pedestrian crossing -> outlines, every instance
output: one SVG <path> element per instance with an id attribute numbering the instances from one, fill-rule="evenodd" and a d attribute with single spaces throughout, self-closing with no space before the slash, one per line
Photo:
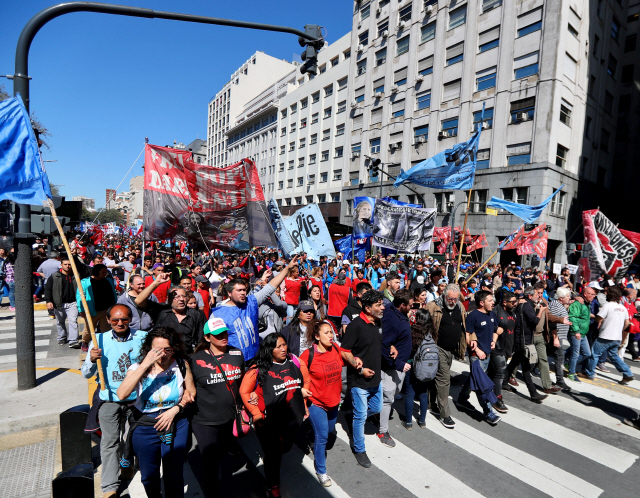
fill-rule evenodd
<path id="1" fill-rule="evenodd" d="M 16 328 L 15 313 L 0 313 L 0 365 L 7 365 L 17 362 L 16 347 Z M 52 338 L 52 327 L 54 327 L 56 322 L 49 317 L 47 310 L 35 310 L 34 314 L 35 354 L 36 360 L 46 359 L 49 354 L 49 348 L 54 341 Z"/>

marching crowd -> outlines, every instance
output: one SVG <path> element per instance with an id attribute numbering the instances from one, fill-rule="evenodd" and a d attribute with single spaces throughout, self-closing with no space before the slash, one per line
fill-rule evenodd
<path id="1" fill-rule="evenodd" d="M 621 385 L 634 379 L 623 358 L 626 351 L 639 362 L 640 323 L 636 303 L 640 280 L 633 272 L 617 283 L 605 275 L 589 283 L 572 277 L 566 267 L 558 276 L 545 269 L 463 263 L 456 282 L 456 262 L 410 255 L 372 256 L 349 261 L 341 256 L 311 261 L 303 254 L 286 261 L 277 252 L 255 249 L 241 256 L 212 252 L 189 252 L 120 236 L 109 236 L 96 248 L 79 234 L 71 239 L 72 257 L 78 270 L 90 313 L 84 312 L 68 256 L 34 246 L 34 298 L 44 299 L 58 326 L 58 344 L 88 351 L 81 372 L 87 379 L 97 374 L 97 359 L 101 359 L 105 385 L 96 391 L 87 430 L 101 434 L 102 488 L 105 497 L 116 496 L 121 480 L 130 477 L 135 460 L 148 497 L 161 497 L 161 465 L 165 497 L 183 497 L 183 465 L 194 435 L 207 476 L 201 484 L 206 497 L 220 496 L 218 470 L 222 459 L 241 452 L 237 440 L 253 428 L 262 448 L 268 497 L 279 497 L 281 456 L 297 444 L 313 454 L 319 484 L 332 486 L 325 464 L 336 437 L 335 424 L 342 409 L 355 459 L 364 468 L 372 466 L 365 448 L 365 423 L 374 424 L 381 445 L 396 446 L 388 427 L 396 399 L 403 396 L 404 411 L 398 414 L 406 431 L 424 427 L 428 412 L 449 429 L 456 429 L 449 402 L 453 360 L 469 361 L 470 373 L 454 403 L 462 410 L 476 411 L 469 398 L 474 391 L 487 423 L 495 426 L 509 412 L 507 394 L 524 381 L 532 402 L 539 403 L 611 366 L 622 373 Z M 0 251 L 0 283 L 12 293 L 13 254 Z M 87 326 L 79 336 L 78 317 L 94 322 L 98 344 L 92 342 Z M 639 419 L 625 421 L 640 430 Z M 534 375 L 540 378 L 541 388 L 533 382 Z"/>

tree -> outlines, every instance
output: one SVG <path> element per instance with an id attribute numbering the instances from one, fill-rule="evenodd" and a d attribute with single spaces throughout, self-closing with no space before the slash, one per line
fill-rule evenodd
<path id="1" fill-rule="evenodd" d="M 38 119 L 32 112 L 30 118 L 32 127 L 36 133 L 39 142 L 39 146 L 44 145 L 47 149 L 51 149 L 50 148 L 49 144 L 45 141 L 43 137 L 49 137 L 52 135 L 48 130 Z M 5 89 L 4 85 L 0 85 L 0 102 L 10 98 L 9 94 Z M 58 195 L 55 192 L 54 195 Z M 53 185 L 52 188 L 53 191 Z"/>
<path id="2" fill-rule="evenodd" d="M 124 220 L 122 213 L 115 209 L 108 209 L 110 210 L 105 210 L 100 213 L 97 217 L 97 222 L 101 224 L 115 222 L 118 224 L 122 224 Z"/>
<path id="3" fill-rule="evenodd" d="M 81 221 L 93 221 L 93 220 L 96 214 L 89 211 L 83 206 L 82 208 Z"/>
<path id="4" fill-rule="evenodd" d="M 59 188 L 59 186 L 54 184 L 50 183 L 50 188 L 53 196 L 54 195 L 60 195 Z"/>

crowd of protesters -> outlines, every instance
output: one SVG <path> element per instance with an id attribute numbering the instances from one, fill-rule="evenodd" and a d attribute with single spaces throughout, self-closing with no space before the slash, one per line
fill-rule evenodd
<path id="1" fill-rule="evenodd" d="M 470 373 L 454 403 L 462 410 L 477 411 L 469 396 L 475 392 L 486 422 L 495 426 L 509 410 L 506 395 L 524 382 L 534 404 L 612 367 L 622 372 L 622 385 L 634 378 L 624 359 L 625 351 L 639 362 L 640 321 L 636 301 L 640 280 L 633 272 L 617 283 L 605 275 L 590 282 L 572 276 L 566 267 L 557 276 L 547 268 L 492 264 L 464 263 L 456 274 L 455 261 L 408 255 L 373 256 L 367 253 L 363 261 L 324 257 L 312 262 L 305 253 L 287 260 L 272 250 L 255 249 L 243 255 L 181 249 L 172 244 L 142 244 L 140 239 L 109 235 L 98 247 L 81 235 L 71 237 L 72 257 L 78 270 L 89 313 L 84 310 L 66 252 L 47 252 L 44 246 L 34 245 L 34 299 L 44 299 L 58 326 L 58 344 L 88 351 L 81 372 L 88 378 L 97 374 L 96 360 L 101 359 L 106 385 L 96 393 L 87 430 L 101 432 L 102 490 L 105 497 L 116 496 L 121 480 L 130 477 L 135 457 L 148 497 L 161 497 L 161 466 L 165 497 L 183 496 L 182 469 L 193 432 L 208 476 L 202 486 L 206 497 L 220 496 L 218 469 L 224 455 L 240 452 L 236 439 L 252 426 L 262 447 L 268 497 L 279 497 L 281 458 L 296 441 L 313 454 L 319 484 L 332 486 L 326 469 L 340 408 L 344 411 L 353 453 L 359 466 L 370 467 L 364 436 L 365 423 L 374 424 L 381 444 L 396 446 L 388 427 L 395 399 L 404 396 L 403 428 L 424 427 L 429 412 L 448 429 L 456 429 L 449 402 L 453 360 L 469 361 Z M 1 286 L 13 295 L 13 256 L 0 250 Z M 78 321 L 95 325 L 98 344 L 92 342 L 86 325 L 80 335 Z M 639 429 L 638 419 L 625 422 Z"/>

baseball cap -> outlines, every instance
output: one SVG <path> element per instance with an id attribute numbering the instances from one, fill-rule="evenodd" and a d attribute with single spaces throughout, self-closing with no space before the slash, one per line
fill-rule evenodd
<path id="1" fill-rule="evenodd" d="M 303 300 L 301 301 L 300 301 L 297 307 L 298 310 L 303 311 L 315 311 L 315 307 L 311 301 L 309 300 Z"/>
<path id="2" fill-rule="evenodd" d="M 439 286 L 441 284 L 448 284 L 448 278 L 441 278 L 438 282 Z"/>
<path id="3" fill-rule="evenodd" d="M 208 282 L 207 278 L 201 275 L 199 275 L 195 277 L 195 281 L 197 282 L 201 282 L 205 283 Z"/>
<path id="4" fill-rule="evenodd" d="M 440 264 L 440 262 L 436 260 L 433 264 L 435 266 L 439 266 Z"/>
<path id="5" fill-rule="evenodd" d="M 593 288 L 599 290 L 603 290 L 603 289 L 597 281 L 593 281 L 588 284 L 588 287 Z"/>
<path id="6" fill-rule="evenodd" d="M 229 331 L 223 319 L 221 318 L 213 317 L 208 320 L 204 327 L 204 334 L 218 335 L 224 332 Z"/>

